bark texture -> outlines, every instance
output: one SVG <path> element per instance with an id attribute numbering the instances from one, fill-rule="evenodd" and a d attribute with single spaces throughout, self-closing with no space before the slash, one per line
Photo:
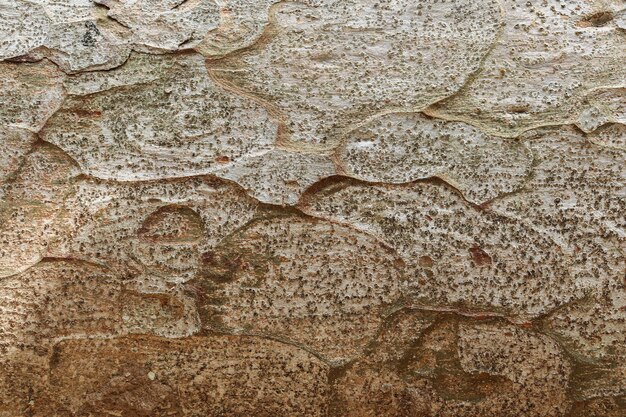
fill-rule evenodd
<path id="1" fill-rule="evenodd" d="M 293 417 L 622 417 L 626 415 L 626 1 L 615 0 L 0 0 L 0 417 Z"/>

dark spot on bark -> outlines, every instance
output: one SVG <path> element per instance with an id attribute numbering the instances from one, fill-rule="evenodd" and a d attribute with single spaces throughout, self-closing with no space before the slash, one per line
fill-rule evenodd
<path id="1" fill-rule="evenodd" d="M 102 113 L 101 111 L 91 111 L 83 109 L 77 108 L 73 109 L 70 110 L 75 114 L 80 117 L 101 117 Z"/>
<path id="2" fill-rule="evenodd" d="M 613 19 L 613 14 L 607 11 L 603 11 L 584 17 L 581 22 L 581 26 L 587 26 L 600 27 L 604 26 L 608 23 Z"/>
<path id="3" fill-rule="evenodd" d="M 432 258 L 428 256 L 424 255 L 426 256 L 421 256 L 418 260 L 418 264 L 423 267 L 427 268 L 431 268 L 432 267 L 434 263 Z"/>
<path id="4" fill-rule="evenodd" d="M 86 30 L 83 36 L 82 40 L 82 44 L 87 47 L 94 47 L 96 43 L 96 39 L 100 34 L 100 32 L 96 25 L 92 22 L 85 22 L 85 26 Z"/>
<path id="5" fill-rule="evenodd" d="M 478 246 L 472 246 L 469 250 L 472 259 L 476 266 L 480 266 L 491 265 L 492 261 L 491 257 L 482 249 Z"/>
<path id="6" fill-rule="evenodd" d="M 228 254 L 221 253 L 217 251 L 207 251 L 202 256 L 202 275 L 217 283 L 222 283 L 229 282 L 232 278 L 234 274 L 241 266 L 241 257 Z"/>

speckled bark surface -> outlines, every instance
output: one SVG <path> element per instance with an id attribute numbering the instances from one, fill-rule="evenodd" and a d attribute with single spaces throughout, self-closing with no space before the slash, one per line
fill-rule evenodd
<path id="1" fill-rule="evenodd" d="M 292 417 L 624 417 L 626 407 L 626 1 L 617 0 L 0 0 L 0 417 Z"/>

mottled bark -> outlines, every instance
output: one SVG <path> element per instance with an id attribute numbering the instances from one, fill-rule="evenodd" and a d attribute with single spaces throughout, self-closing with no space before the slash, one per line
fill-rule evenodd
<path id="1" fill-rule="evenodd" d="M 624 417 L 626 409 L 626 2 L 617 0 L 0 0 L 0 417 L 220 417 L 224 416 L 417 417 Z"/>

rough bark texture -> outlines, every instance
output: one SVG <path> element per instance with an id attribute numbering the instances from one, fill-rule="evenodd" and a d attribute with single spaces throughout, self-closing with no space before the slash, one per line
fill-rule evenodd
<path id="1" fill-rule="evenodd" d="M 0 417 L 251 417 L 624 417 L 626 411 L 626 1 L 613 0 L 0 0 Z"/>

